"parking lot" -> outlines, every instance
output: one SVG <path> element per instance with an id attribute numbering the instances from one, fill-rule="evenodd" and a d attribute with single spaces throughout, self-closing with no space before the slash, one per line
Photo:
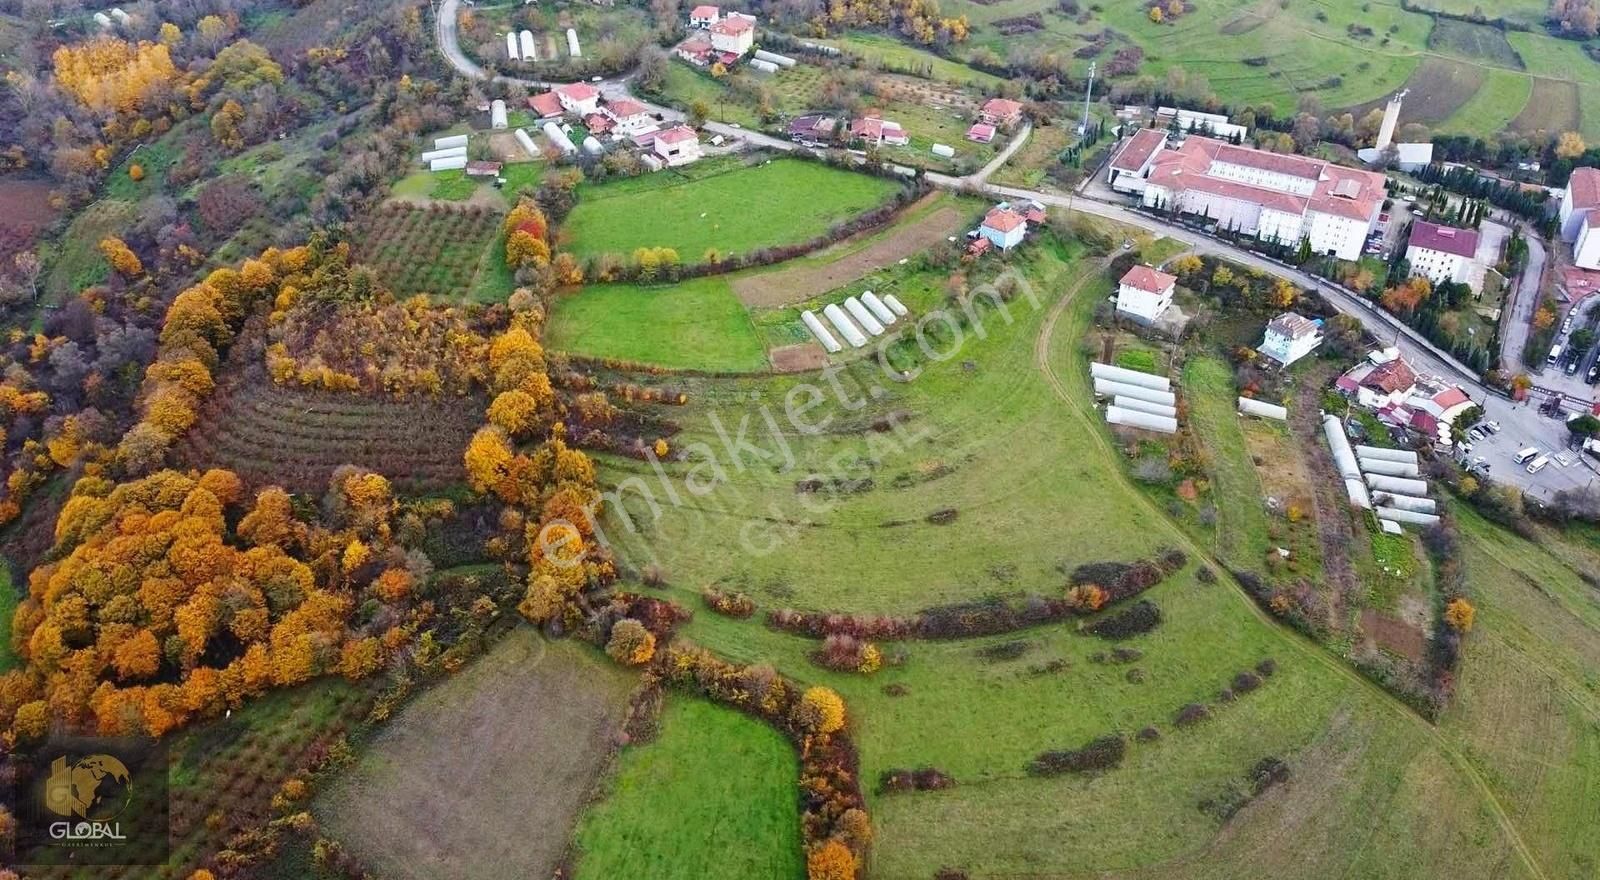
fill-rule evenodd
<path id="1" fill-rule="evenodd" d="M 1516 403 L 1492 396 L 1487 402 L 1485 421 L 1497 421 L 1502 427 L 1499 432 L 1474 442 L 1466 457 L 1469 462 L 1481 458 L 1488 467 L 1488 477 L 1496 482 L 1518 485 L 1527 493 L 1542 500 L 1548 500 L 1559 491 L 1585 488 L 1597 477 L 1595 460 L 1568 446 L 1570 436 L 1563 417 L 1541 416 L 1536 404 Z M 1531 475 L 1512 459 L 1518 451 L 1530 447 L 1550 456 L 1550 463 L 1537 474 Z"/>

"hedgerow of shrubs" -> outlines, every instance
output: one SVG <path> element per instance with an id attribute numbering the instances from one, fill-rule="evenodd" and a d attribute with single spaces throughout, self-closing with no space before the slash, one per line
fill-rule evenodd
<path id="1" fill-rule="evenodd" d="M 702 592 L 702 597 L 708 607 L 715 612 L 722 615 L 741 619 L 750 617 L 756 610 L 755 602 L 747 595 L 741 592 L 724 592 L 707 586 Z"/>
<path id="2" fill-rule="evenodd" d="M 1161 622 L 1161 614 L 1158 606 L 1148 600 L 1141 600 L 1129 608 L 1095 623 L 1088 628 L 1088 632 L 1099 637 L 1112 640 L 1121 640 L 1149 632 L 1156 628 Z"/>
<path id="3" fill-rule="evenodd" d="M 882 653 L 873 643 L 845 634 L 834 634 L 825 638 L 821 647 L 811 654 L 811 659 L 820 666 L 837 671 L 871 674 L 882 666 Z"/>
<path id="4" fill-rule="evenodd" d="M 779 630 L 818 639 L 837 634 L 882 641 L 917 639 L 963 639 L 1002 634 L 1094 613 L 1108 604 L 1137 596 L 1184 566 L 1188 560 L 1181 550 L 1166 550 L 1153 559 L 1133 563 L 1103 562 L 1081 565 L 1069 575 L 1069 589 L 1060 597 L 1033 595 L 1014 601 L 997 598 L 933 607 L 909 616 L 865 615 L 780 609 L 767 614 L 767 625 Z M 1084 598 L 1090 595 L 1097 597 L 1092 602 Z"/>
<path id="5" fill-rule="evenodd" d="M 1121 763 L 1126 753 L 1126 742 L 1120 734 L 1111 734 L 1096 738 L 1079 749 L 1042 752 L 1027 764 L 1026 769 L 1029 774 L 1035 776 L 1053 776 L 1068 773 L 1091 773 L 1115 768 Z"/>
<path id="6" fill-rule="evenodd" d="M 878 794 L 944 790 L 956 786 L 956 781 L 951 775 L 932 767 L 914 769 L 891 769 L 883 771 L 880 775 L 877 790 Z"/>

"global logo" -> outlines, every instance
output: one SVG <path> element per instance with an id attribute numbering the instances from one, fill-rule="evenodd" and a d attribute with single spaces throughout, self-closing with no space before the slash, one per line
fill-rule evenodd
<path id="1" fill-rule="evenodd" d="M 106 824 L 118 816 L 131 802 L 132 792 L 131 774 L 119 758 L 105 754 L 92 754 L 69 764 L 67 756 L 58 756 L 53 761 L 43 789 L 43 806 L 50 812 L 69 819 L 76 818 L 78 822 L 60 822 L 52 826 L 52 836 L 79 839 L 90 837 L 100 839 L 121 837 L 115 826 Z"/>

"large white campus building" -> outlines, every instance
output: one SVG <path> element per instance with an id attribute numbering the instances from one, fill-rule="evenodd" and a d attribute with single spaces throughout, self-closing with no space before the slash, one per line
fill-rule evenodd
<path id="1" fill-rule="evenodd" d="M 1573 265 L 1586 269 L 1600 269 L 1600 216 L 1596 216 L 1596 209 L 1600 207 L 1600 169 L 1584 167 L 1572 171 L 1560 208 L 1561 236 L 1563 240 L 1573 244 Z"/>
<path id="2" fill-rule="evenodd" d="M 1379 173 L 1345 167 L 1307 157 L 1256 150 L 1201 136 L 1188 136 L 1180 147 L 1162 149 L 1140 165 L 1147 167 L 1141 202 L 1147 207 L 1205 216 L 1222 228 L 1291 246 L 1307 238 L 1313 252 L 1356 261 L 1377 221 L 1385 195 L 1385 177 Z"/>

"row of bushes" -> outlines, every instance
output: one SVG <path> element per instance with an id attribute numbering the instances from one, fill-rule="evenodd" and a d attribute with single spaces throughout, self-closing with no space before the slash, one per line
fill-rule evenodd
<path id="1" fill-rule="evenodd" d="M 934 607 L 908 616 L 863 615 L 783 609 L 767 613 L 767 625 L 782 631 L 818 639 L 838 634 L 883 641 L 918 639 L 960 639 L 1002 634 L 1091 614 L 1110 603 L 1131 598 L 1151 588 L 1188 563 L 1183 551 L 1172 549 L 1161 552 L 1153 559 L 1131 563 L 1101 562 L 1081 565 L 1068 576 L 1072 590 L 1063 598 L 1030 595 L 1018 601 L 994 598 Z M 1091 588 L 1098 592 L 1096 602 L 1084 601 Z"/>
<path id="2" fill-rule="evenodd" d="M 1111 734 L 1096 738 L 1078 749 L 1050 751 L 1041 753 L 1028 763 L 1025 769 L 1031 776 L 1053 776 L 1068 773 L 1090 773 L 1116 768 L 1125 757 L 1127 745 L 1125 739 L 1119 734 Z"/>
<path id="3" fill-rule="evenodd" d="M 1201 799 L 1196 806 L 1200 811 L 1224 824 L 1251 802 L 1272 787 L 1288 780 L 1291 774 L 1288 764 L 1276 756 L 1269 756 L 1260 760 L 1247 771 L 1244 787 L 1229 781 L 1218 793 Z"/>
<path id="4" fill-rule="evenodd" d="M 1095 623 L 1088 628 L 1088 632 L 1099 637 L 1114 640 L 1125 639 L 1148 632 L 1156 628 L 1161 622 L 1161 613 L 1158 606 L 1148 600 L 1141 600 L 1129 608 Z"/>
<path id="5" fill-rule="evenodd" d="M 1276 671 L 1276 662 L 1269 657 L 1257 663 L 1253 670 L 1240 671 L 1230 680 L 1230 685 L 1219 692 L 1217 699 L 1222 703 L 1232 702 L 1240 695 L 1259 689 L 1266 678 L 1270 678 Z M 1189 727 L 1211 718 L 1211 708 L 1204 703 L 1192 702 L 1181 707 L 1174 716 L 1174 724 L 1179 727 Z"/>
<path id="6" fill-rule="evenodd" d="M 880 775 L 877 790 L 878 794 L 944 790 L 956 786 L 956 780 L 950 775 L 932 767 L 914 769 L 891 769 L 883 771 Z"/>
<path id="7" fill-rule="evenodd" d="M 713 611 L 722 615 L 742 619 L 752 616 L 756 609 L 755 603 L 747 594 L 740 592 L 724 592 L 711 587 L 707 587 L 702 590 L 702 597 L 707 606 Z"/>

